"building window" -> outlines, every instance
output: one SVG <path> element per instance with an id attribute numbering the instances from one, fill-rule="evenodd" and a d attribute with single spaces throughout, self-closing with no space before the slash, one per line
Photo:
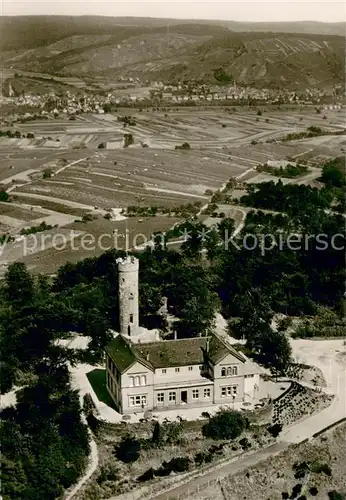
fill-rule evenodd
<path id="1" fill-rule="evenodd" d="M 160 404 L 164 403 L 164 393 L 157 393 L 157 403 L 162 403 Z"/>
<path id="2" fill-rule="evenodd" d="M 205 388 L 204 391 L 204 398 L 206 399 L 210 398 L 211 394 L 211 392 L 210 388 Z"/>
<path id="3" fill-rule="evenodd" d="M 237 386 L 228 386 L 226 387 L 222 387 L 221 390 L 221 397 L 229 397 L 233 395 L 233 394 L 237 394 Z M 234 387 L 236 390 L 236 392 L 234 392 Z"/>
<path id="4" fill-rule="evenodd" d="M 130 387 L 134 387 L 134 377 L 130 377 Z"/>
<path id="5" fill-rule="evenodd" d="M 167 372 L 167 370 L 166 369 L 162 369 L 162 374 L 166 374 Z"/>
<path id="6" fill-rule="evenodd" d="M 232 393 L 233 395 L 237 395 L 238 389 L 238 387 L 237 386 L 233 386 L 232 389 Z"/>
<path id="7" fill-rule="evenodd" d="M 226 376 L 226 368 L 222 368 L 221 371 L 221 376 L 224 377 Z"/>
<path id="8" fill-rule="evenodd" d="M 192 371 L 193 369 L 192 365 L 191 367 L 190 365 L 188 368 L 188 371 Z"/>
<path id="9" fill-rule="evenodd" d="M 169 392 L 169 402 L 176 402 L 176 392 Z"/>
<path id="10" fill-rule="evenodd" d="M 143 375 L 141 377 L 141 385 L 144 386 L 146 385 L 146 377 L 147 376 Z"/>
<path id="11" fill-rule="evenodd" d="M 139 407 L 148 405 L 147 404 L 147 399 L 146 395 L 137 395 L 135 396 L 129 396 L 129 406 L 134 406 Z"/>
<path id="12" fill-rule="evenodd" d="M 133 293 L 130 293 L 129 295 L 129 299 L 134 299 L 134 297 Z"/>
<path id="13" fill-rule="evenodd" d="M 232 375 L 234 375 L 234 376 L 238 375 L 238 367 L 234 366 L 233 368 L 232 366 Z"/>
<path id="14" fill-rule="evenodd" d="M 196 390 L 196 389 L 192 391 L 192 399 L 199 399 L 199 390 Z"/>
<path id="15" fill-rule="evenodd" d="M 130 323 L 134 323 L 133 322 L 134 317 L 133 314 L 130 314 Z"/>
<path id="16" fill-rule="evenodd" d="M 232 369 L 233 368 L 229 367 L 227 369 L 227 376 L 233 375 L 232 374 Z"/>
<path id="17" fill-rule="evenodd" d="M 140 386 L 140 378 L 141 377 L 137 376 L 135 377 L 134 378 L 134 385 L 135 387 Z"/>
<path id="18" fill-rule="evenodd" d="M 177 373 L 180 372 L 180 368 L 175 368 L 175 372 Z"/>

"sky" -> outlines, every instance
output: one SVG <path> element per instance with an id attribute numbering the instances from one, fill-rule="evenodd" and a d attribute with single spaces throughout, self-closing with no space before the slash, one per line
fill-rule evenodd
<path id="1" fill-rule="evenodd" d="M 101 0 L 19 0 L 0 0 L 2 15 L 93 15 L 116 16 L 155 17 L 190 19 L 213 19 L 224 20 L 269 22 L 273 21 L 304 21 L 309 20 L 325 22 L 346 21 L 346 5 L 345 1 L 323 2 L 308 0 L 287 1 L 281 0 L 265 1 L 261 0 L 241 1 L 228 0 L 220 1 L 208 1 L 188 0 L 176 1 L 172 0 L 140 1 L 127 0 L 123 1 L 111 0 L 107 1 Z"/>

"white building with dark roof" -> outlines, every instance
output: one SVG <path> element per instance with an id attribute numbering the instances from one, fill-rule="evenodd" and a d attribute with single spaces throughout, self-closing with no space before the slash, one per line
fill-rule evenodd
<path id="1" fill-rule="evenodd" d="M 142 337 L 143 329 L 138 326 L 138 260 L 133 257 L 118 260 L 119 274 L 120 333 L 106 346 L 106 365 L 107 389 L 119 413 L 126 414 L 149 410 L 159 410 L 178 409 L 237 403 L 244 401 L 247 395 L 254 399 L 259 387 L 261 369 L 229 343 L 215 334 L 205 337 L 149 342 Z"/>

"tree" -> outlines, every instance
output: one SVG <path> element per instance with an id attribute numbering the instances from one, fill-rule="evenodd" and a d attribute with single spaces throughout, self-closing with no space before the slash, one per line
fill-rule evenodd
<path id="1" fill-rule="evenodd" d="M 4 288 L 5 296 L 9 304 L 16 308 L 19 308 L 27 306 L 32 302 L 34 295 L 34 284 L 33 279 L 29 272 L 28 272 L 24 263 L 16 262 L 17 263 L 10 264 L 5 275 L 5 286 Z"/>
<path id="2" fill-rule="evenodd" d="M 291 362 L 291 358 L 292 350 L 288 339 L 283 333 L 272 330 L 269 325 L 263 324 L 265 325 L 262 330 L 255 335 L 251 342 L 251 348 L 256 352 L 258 361 L 267 367 L 269 367 L 274 373 L 283 375 Z"/>
<path id="3" fill-rule="evenodd" d="M 234 439 L 241 435 L 241 433 L 245 430 L 246 426 L 246 420 L 240 412 L 232 411 L 227 409 L 221 408 L 216 414 L 215 416 L 211 417 L 208 423 L 204 425 L 202 431 L 204 436 L 212 438 L 216 440 L 221 439 Z"/>
<path id="4" fill-rule="evenodd" d="M 326 163 L 323 167 L 321 181 L 328 185 L 340 188 L 346 185 L 345 164 L 345 157 L 338 157 Z"/>
<path id="5" fill-rule="evenodd" d="M 52 170 L 49 168 L 48 168 L 43 171 L 43 176 L 42 174 L 43 179 L 51 178 L 52 176 Z"/>
<path id="6" fill-rule="evenodd" d="M 134 139 L 133 134 L 129 133 L 124 135 L 124 148 L 128 147 L 134 143 Z"/>
<path id="7" fill-rule="evenodd" d="M 154 446 L 159 446 L 163 439 L 163 431 L 159 422 L 157 421 L 156 421 L 154 426 L 152 438 L 152 442 Z"/>

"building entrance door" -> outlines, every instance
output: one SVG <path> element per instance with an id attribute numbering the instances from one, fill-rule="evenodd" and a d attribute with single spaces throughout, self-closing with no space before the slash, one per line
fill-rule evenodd
<path id="1" fill-rule="evenodd" d="M 181 403 L 186 404 L 187 404 L 187 391 L 181 391 Z"/>

